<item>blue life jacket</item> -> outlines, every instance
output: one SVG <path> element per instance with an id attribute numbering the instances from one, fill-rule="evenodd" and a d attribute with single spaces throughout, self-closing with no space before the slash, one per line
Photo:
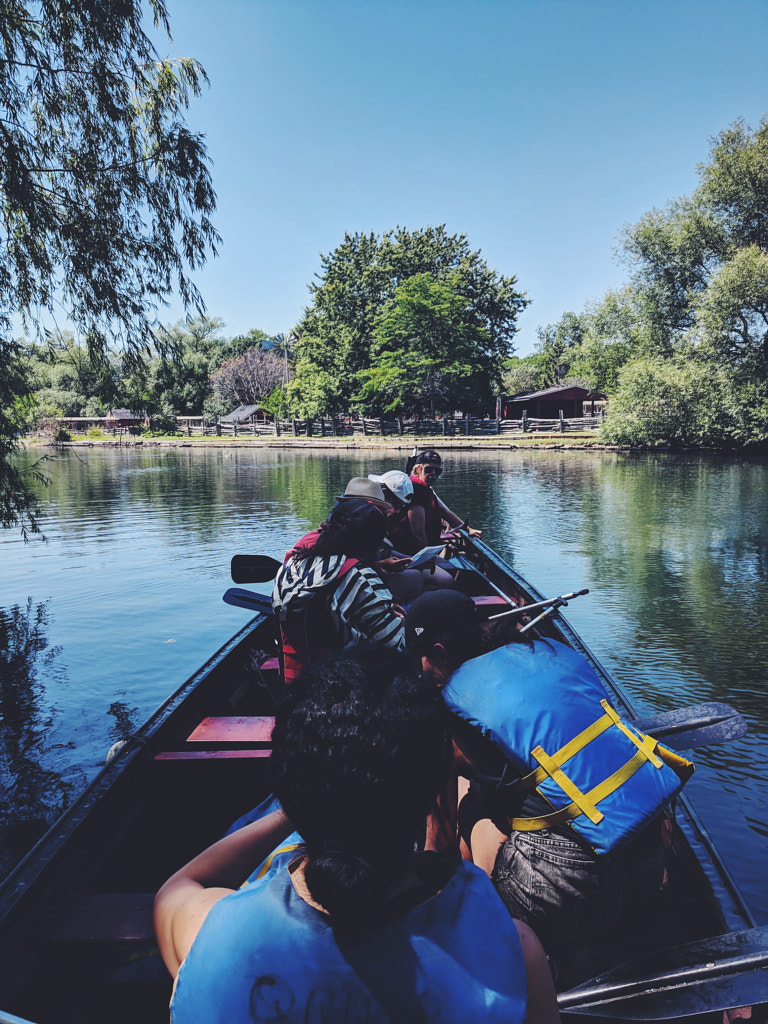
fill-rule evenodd
<path id="1" fill-rule="evenodd" d="M 536 790 L 552 808 L 552 812 L 533 818 L 512 817 L 508 822 L 513 830 L 535 831 L 558 825 L 570 825 L 599 855 L 624 846 L 662 812 L 693 771 L 693 765 L 621 720 L 606 698 L 606 691 L 584 656 L 559 642 L 538 640 L 531 645 L 516 642 L 464 663 L 451 678 L 442 695 L 451 710 L 480 729 L 505 755 L 521 776 L 519 793 Z"/>
<path id="2" fill-rule="evenodd" d="M 213 905 L 179 973 L 171 1005 L 172 1024 L 245 1024 L 254 1021 L 320 1024 L 331 1021 L 352 1021 L 367 1024 L 423 1024 L 439 1020 L 441 1024 L 462 1024 L 476 1020 L 513 1024 L 526 1020 L 527 986 L 523 955 L 514 922 L 485 875 L 471 864 L 462 863 L 442 891 L 398 918 L 369 927 L 333 928 L 327 916 L 308 906 L 296 893 L 286 867 L 251 883 Z"/>

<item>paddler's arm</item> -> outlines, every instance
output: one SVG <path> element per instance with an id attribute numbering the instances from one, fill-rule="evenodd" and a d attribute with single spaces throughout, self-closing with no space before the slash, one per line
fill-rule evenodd
<path id="1" fill-rule="evenodd" d="M 209 911 L 215 902 L 236 890 L 260 862 L 291 833 L 293 827 L 283 811 L 279 810 L 244 827 L 209 847 L 174 874 L 157 893 L 154 906 L 154 923 L 161 955 L 171 975 L 175 978 Z"/>
<path id="2" fill-rule="evenodd" d="M 514 920 L 520 941 L 525 964 L 527 983 L 527 1024 L 557 1024 L 560 1020 L 554 983 L 549 964 L 540 941 L 530 927 L 518 920 Z"/>
<path id="3" fill-rule="evenodd" d="M 428 546 L 426 535 L 426 516 L 425 509 L 421 506 L 413 506 L 408 509 L 407 516 L 411 534 L 417 551 L 422 549 Z"/>
<path id="4" fill-rule="evenodd" d="M 433 493 L 441 509 L 442 517 L 451 530 L 464 526 L 464 521 L 449 508 L 435 492 Z M 469 536 L 478 537 L 482 537 L 482 530 L 466 527 L 466 530 Z"/>

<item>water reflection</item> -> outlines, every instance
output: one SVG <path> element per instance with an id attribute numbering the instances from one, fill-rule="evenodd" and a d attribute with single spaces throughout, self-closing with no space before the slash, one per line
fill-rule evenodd
<path id="1" fill-rule="evenodd" d="M 6 610 L 0 608 L 0 724 L 0 834 L 4 837 L 0 853 L 0 873 L 5 873 L 46 830 L 66 807 L 74 794 L 83 784 L 81 773 L 72 769 L 58 770 L 51 766 L 53 751 L 49 736 L 55 714 L 41 674 L 54 686 L 63 682 L 62 668 L 56 664 L 61 649 L 49 645 L 46 631 L 49 621 L 47 602 L 35 604 L 30 599 L 25 607 L 15 606 Z"/>

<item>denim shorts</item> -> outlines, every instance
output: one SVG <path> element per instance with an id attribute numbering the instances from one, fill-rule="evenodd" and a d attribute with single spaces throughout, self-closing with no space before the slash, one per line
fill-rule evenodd
<path id="1" fill-rule="evenodd" d="M 660 893 L 664 871 L 664 854 L 658 822 L 625 848 L 606 855 L 598 855 L 587 846 L 576 839 L 552 830 L 533 832 L 514 832 L 499 850 L 492 874 L 492 881 L 513 917 L 520 919 L 532 927 L 548 950 L 563 941 L 596 937 L 614 924 L 628 906 L 637 901 L 648 902 Z"/>

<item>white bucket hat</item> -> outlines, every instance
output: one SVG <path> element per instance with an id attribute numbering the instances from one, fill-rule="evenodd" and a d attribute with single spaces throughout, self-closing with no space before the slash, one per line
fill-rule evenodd
<path id="1" fill-rule="evenodd" d="M 392 508 L 391 504 L 387 501 L 380 485 L 371 478 L 357 477 L 349 481 L 343 495 L 339 496 L 340 501 L 351 498 L 360 498 L 369 502 L 385 512 Z"/>
<path id="2" fill-rule="evenodd" d="M 387 488 L 403 504 L 408 505 L 412 502 L 413 494 L 413 484 L 408 475 L 401 471 L 397 470 L 393 470 L 380 475 L 369 474 L 368 479 Z"/>

